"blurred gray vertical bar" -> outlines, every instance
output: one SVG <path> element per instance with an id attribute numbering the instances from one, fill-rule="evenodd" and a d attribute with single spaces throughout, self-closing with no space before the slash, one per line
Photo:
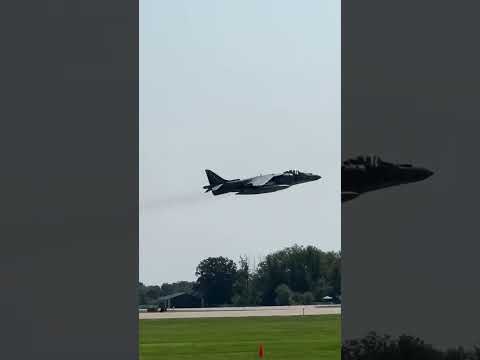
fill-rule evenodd
<path id="1" fill-rule="evenodd" d="M 480 3 L 469 1 L 422 1 L 342 0 L 342 159 L 371 152 L 387 160 L 422 165 L 436 172 L 428 181 L 368 193 L 342 205 L 342 279 L 343 283 L 342 326 L 344 340 L 365 335 L 369 330 L 393 335 L 406 334 L 417 336 L 436 346 L 469 346 L 480 341 L 478 329 L 480 296 L 478 283 L 480 243 L 478 239 L 478 186 L 480 182 L 478 154 L 480 107 L 480 48 L 478 44 Z"/>
<path id="2" fill-rule="evenodd" d="M 98 359 L 133 360 L 138 354 L 138 324 L 136 308 L 136 287 L 138 279 L 138 0 L 110 0 L 52 1 L 4 1 L 1 5 L 1 58 L 2 104 L 0 111 L 2 126 L 0 145 L 2 149 L 1 174 L 0 297 L 0 359 L 94 360 Z"/>

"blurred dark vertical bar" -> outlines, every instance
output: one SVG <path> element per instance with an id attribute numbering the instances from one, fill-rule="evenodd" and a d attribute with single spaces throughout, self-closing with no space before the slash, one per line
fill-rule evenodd
<path id="1" fill-rule="evenodd" d="M 469 1 L 420 1 L 342 0 L 342 159 L 363 154 L 376 154 L 387 160 L 417 164 L 435 170 L 435 175 L 423 182 L 372 192 L 342 205 L 342 260 L 343 282 L 342 327 L 344 340 L 363 336 L 369 331 L 394 335 L 405 334 L 417 336 L 438 347 L 478 344 L 480 339 L 478 328 L 480 293 L 477 276 L 480 272 L 478 230 L 478 185 L 480 181 L 478 156 L 480 105 L 480 48 L 478 44 L 480 3 Z"/>
<path id="2" fill-rule="evenodd" d="M 136 287 L 138 279 L 138 0 L 51 1 L 4 1 L 0 6 L 2 18 L 0 25 L 2 100 L 0 111 L 2 122 L 1 200 L 2 204 L 0 254 L 0 359 L 116 359 L 134 360 L 138 354 L 136 298 Z"/>

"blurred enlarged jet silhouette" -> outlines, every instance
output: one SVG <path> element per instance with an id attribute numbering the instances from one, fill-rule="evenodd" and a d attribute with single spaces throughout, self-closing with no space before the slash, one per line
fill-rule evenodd
<path id="1" fill-rule="evenodd" d="M 295 185 L 320 179 L 320 176 L 310 173 L 304 173 L 297 170 L 291 170 L 283 172 L 284 173 L 263 175 L 245 179 L 226 180 L 216 174 L 212 171 L 207 169 L 206 172 L 209 183 L 210 184 L 203 187 L 207 192 L 212 191 L 213 195 L 218 195 L 233 192 L 239 195 L 249 195 L 273 192 L 286 189 L 293 185 Z"/>
<path id="2" fill-rule="evenodd" d="M 415 182 L 424 180 L 434 174 L 433 172 L 425 168 L 412 166 L 411 164 L 395 164 L 386 162 L 375 156 L 371 157 L 370 156 L 364 157 L 361 156 L 356 158 L 344 161 L 342 165 L 341 183 L 342 197 L 342 202 L 348 201 L 353 199 L 364 193 L 388 187 Z"/>

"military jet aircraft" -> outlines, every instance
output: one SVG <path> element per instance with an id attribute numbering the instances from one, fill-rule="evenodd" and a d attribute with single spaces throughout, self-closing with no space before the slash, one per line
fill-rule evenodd
<path id="1" fill-rule="evenodd" d="M 412 166 L 411 164 L 395 164 L 384 161 L 376 156 L 368 156 L 366 157 L 361 156 L 344 161 L 342 165 L 341 183 L 342 197 L 342 202 L 348 201 L 353 199 L 364 193 L 388 187 L 415 182 L 422 181 L 434 174 L 433 172 L 425 168 Z"/>
<path id="2" fill-rule="evenodd" d="M 209 169 L 205 170 L 209 183 L 209 185 L 204 186 L 205 192 L 211 191 L 214 195 L 218 195 L 232 192 L 238 195 L 249 195 L 273 192 L 286 189 L 294 185 L 317 180 L 321 178 L 321 176 L 310 173 L 304 173 L 297 170 L 289 170 L 282 173 L 263 175 L 245 179 L 240 179 L 228 180 L 224 179 Z"/>

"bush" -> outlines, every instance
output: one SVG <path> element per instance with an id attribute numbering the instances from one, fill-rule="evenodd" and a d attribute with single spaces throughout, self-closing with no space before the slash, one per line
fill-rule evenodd
<path id="1" fill-rule="evenodd" d="M 313 296 L 312 292 L 305 292 L 303 295 L 303 304 L 307 305 L 311 305 L 314 301 L 314 294 Z"/>
<path id="2" fill-rule="evenodd" d="M 302 305 L 304 302 L 303 293 L 293 292 L 291 299 L 291 304 L 294 305 Z"/>
<path id="3" fill-rule="evenodd" d="M 306 291 L 308 292 L 302 293 L 294 292 L 291 297 L 291 304 L 296 305 L 308 305 L 312 304 L 315 300 L 314 296 L 312 292 Z"/>
<path id="4" fill-rule="evenodd" d="M 285 284 L 280 284 L 282 285 L 277 286 L 275 290 L 275 292 L 276 296 L 275 301 L 277 305 L 290 305 L 292 302 L 292 292 L 289 287 Z"/>
<path id="5" fill-rule="evenodd" d="M 232 298 L 232 305 L 235 306 L 239 307 L 248 306 L 249 304 L 249 300 L 246 296 L 238 294 L 235 294 Z"/>

